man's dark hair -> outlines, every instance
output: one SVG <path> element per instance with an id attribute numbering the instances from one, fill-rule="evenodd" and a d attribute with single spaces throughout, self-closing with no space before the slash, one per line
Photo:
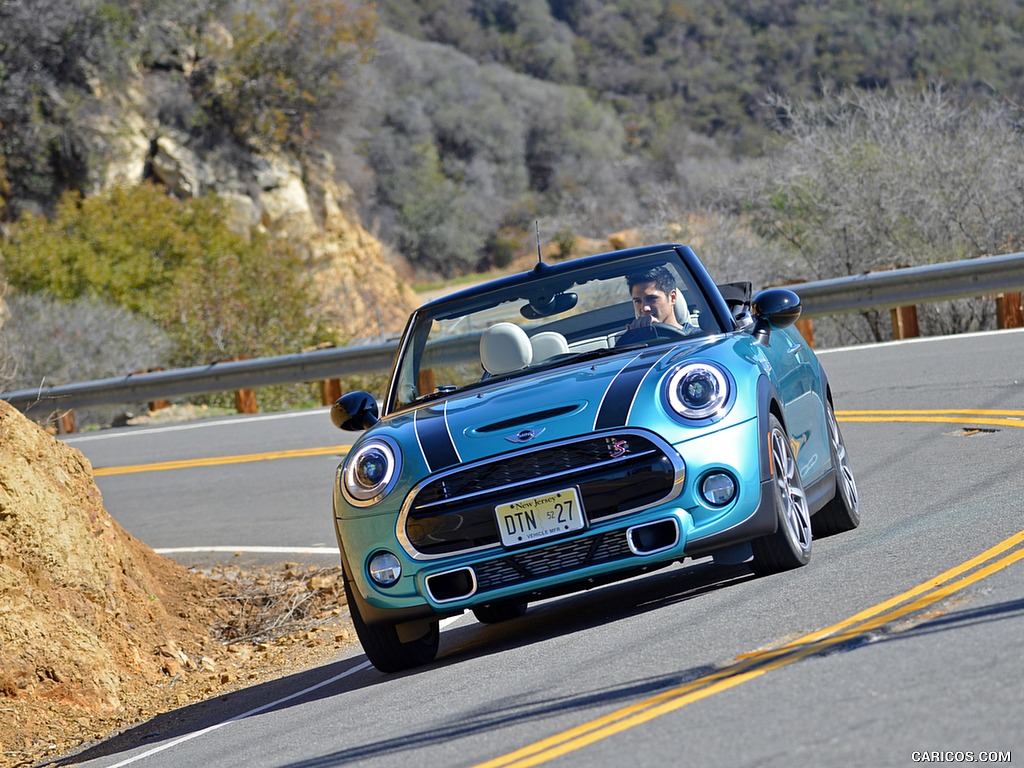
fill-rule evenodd
<path id="1" fill-rule="evenodd" d="M 633 285 L 639 284 L 654 283 L 657 289 L 667 294 L 677 287 L 674 275 L 670 269 L 663 265 L 658 265 L 638 272 L 627 275 L 626 279 L 629 290 L 632 291 Z"/>

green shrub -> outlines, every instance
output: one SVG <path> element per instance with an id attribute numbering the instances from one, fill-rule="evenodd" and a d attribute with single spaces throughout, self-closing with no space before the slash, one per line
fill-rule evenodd
<path id="1" fill-rule="evenodd" d="M 146 184 L 138 187 L 120 188 L 85 199 L 71 192 L 62 198 L 52 219 L 24 216 L 11 227 L 4 249 L 4 268 L 11 287 L 23 292 L 40 292 L 68 301 L 83 298 L 101 299 L 147 317 L 159 325 L 172 339 L 171 365 L 186 366 L 245 356 L 255 357 L 297 351 L 330 338 L 321 320 L 310 313 L 316 305 L 302 255 L 289 243 L 255 232 L 250 235 L 236 234 L 226 226 L 220 202 L 216 197 L 179 201 L 157 186 Z"/>

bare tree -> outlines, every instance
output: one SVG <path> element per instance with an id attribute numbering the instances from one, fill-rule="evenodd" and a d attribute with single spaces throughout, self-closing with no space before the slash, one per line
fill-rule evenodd
<path id="1" fill-rule="evenodd" d="M 772 98 L 788 142 L 753 175 L 743 197 L 755 224 L 766 237 L 783 241 L 802 257 L 811 277 L 826 277 L 883 268 L 936 262 L 1009 252 L 1019 247 L 1024 224 L 1024 180 L 1019 172 L 1024 158 L 1024 138 L 1006 104 L 995 101 L 979 105 L 954 100 L 939 86 L 919 93 L 850 92 L 827 95 L 819 102 L 795 105 L 778 96 Z"/>
<path id="2" fill-rule="evenodd" d="M 798 257 L 792 280 L 827 278 L 889 268 L 947 261 L 1017 251 L 1024 228 L 1024 142 L 1017 115 L 1003 102 L 974 103 L 954 98 L 939 86 L 920 92 L 848 92 L 826 95 L 817 103 L 794 104 L 779 96 L 772 97 L 786 143 L 747 178 L 738 195 L 756 230 L 769 241 L 783 244 Z M 944 311 L 940 325 L 945 332 L 973 329 L 988 322 L 979 309 L 962 304 Z M 887 332 L 887 317 L 864 315 L 874 338 Z"/>

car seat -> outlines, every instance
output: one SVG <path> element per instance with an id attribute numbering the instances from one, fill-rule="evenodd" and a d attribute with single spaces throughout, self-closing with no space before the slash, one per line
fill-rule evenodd
<path id="1" fill-rule="evenodd" d="M 562 334 L 552 331 L 545 331 L 536 334 L 529 338 L 533 352 L 533 362 L 543 361 L 560 354 L 564 354 L 570 352 L 566 338 Z"/>
<path id="2" fill-rule="evenodd" d="M 480 337 L 480 358 L 484 370 L 491 375 L 498 375 L 523 369 L 533 361 L 533 348 L 526 333 L 520 326 L 507 322 L 500 322 L 488 327 Z"/>

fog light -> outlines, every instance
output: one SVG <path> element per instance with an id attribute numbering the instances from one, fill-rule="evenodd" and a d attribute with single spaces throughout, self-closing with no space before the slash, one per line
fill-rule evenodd
<path id="1" fill-rule="evenodd" d="M 400 578 L 402 569 L 401 564 L 396 556 L 388 552 L 381 552 L 374 555 L 369 562 L 369 573 L 373 581 L 380 586 L 387 587 L 396 583 Z"/>
<path id="2" fill-rule="evenodd" d="M 732 501 L 736 493 L 736 485 L 732 477 L 723 473 L 713 473 L 706 476 L 701 484 L 701 494 L 708 503 L 714 506 L 722 506 Z"/>

